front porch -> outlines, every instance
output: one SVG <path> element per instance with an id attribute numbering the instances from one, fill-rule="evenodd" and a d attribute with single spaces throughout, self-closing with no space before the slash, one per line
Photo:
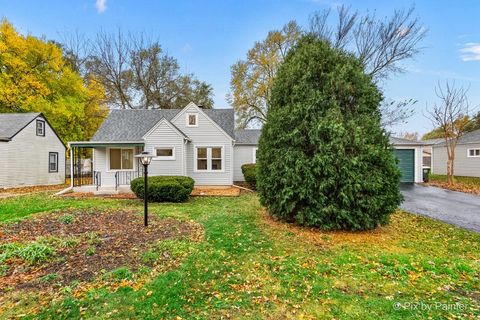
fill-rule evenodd
<path id="1" fill-rule="evenodd" d="M 103 194 L 112 194 L 131 193 L 130 186 L 130 182 L 134 179 L 143 176 L 143 169 L 139 161 L 134 155 L 140 153 L 144 150 L 144 143 L 140 141 L 138 142 L 112 142 L 82 141 L 68 143 L 70 150 L 70 172 L 71 180 L 70 187 L 73 192 Z M 88 169 L 83 165 L 87 156 L 91 156 L 91 165 Z M 118 156 L 118 159 L 113 159 L 112 155 Z"/>

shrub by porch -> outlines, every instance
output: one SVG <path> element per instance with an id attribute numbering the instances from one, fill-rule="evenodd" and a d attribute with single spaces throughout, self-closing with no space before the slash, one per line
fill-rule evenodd
<path id="1" fill-rule="evenodd" d="M 155 176 L 151 177 L 148 177 L 148 200 L 151 202 L 182 202 L 187 201 L 193 189 L 194 181 L 192 178 L 184 176 Z M 144 198 L 144 177 L 135 178 L 131 183 L 131 190 L 134 192 L 136 196 L 142 199 Z"/>

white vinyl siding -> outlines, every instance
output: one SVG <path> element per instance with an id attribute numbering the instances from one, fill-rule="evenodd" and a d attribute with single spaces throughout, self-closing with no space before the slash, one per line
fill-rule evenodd
<path id="1" fill-rule="evenodd" d="M 34 120 L 14 136 L 12 140 L 8 142 L 0 142 L 0 187 L 30 186 L 41 185 L 51 185 L 65 183 L 65 148 L 53 130 L 44 119 L 40 117 L 39 119 L 45 121 L 44 130 L 44 136 L 37 136 L 37 121 Z M 50 151 L 58 153 L 58 172 L 49 172 Z"/>
<path id="2" fill-rule="evenodd" d="M 242 164 L 246 164 L 255 163 L 253 162 L 256 152 L 257 146 L 251 145 L 234 145 L 234 165 L 233 169 L 234 175 L 233 177 L 234 181 L 245 181 L 241 168 Z"/>
<path id="3" fill-rule="evenodd" d="M 233 173 L 232 169 L 233 163 L 233 154 L 232 139 L 225 134 L 214 122 L 201 112 L 194 106 L 190 105 L 180 112 L 172 122 L 177 127 L 189 137 L 192 141 L 185 145 L 186 161 L 186 174 L 194 179 L 196 185 L 231 185 L 233 182 Z M 223 164 L 223 170 L 219 171 L 195 171 L 194 162 L 195 164 L 195 146 L 218 147 L 223 147 L 223 152 L 222 156 Z M 198 113 L 197 123 L 197 127 L 186 126 L 186 114 Z"/>
<path id="4" fill-rule="evenodd" d="M 480 177 L 480 157 L 469 157 L 468 155 L 469 149 L 480 149 L 480 142 L 475 144 L 460 144 L 456 146 L 455 154 L 454 169 L 454 174 L 458 176 L 465 176 Z M 447 163 L 448 158 L 445 146 L 433 146 L 432 151 L 432 173 L 437 174 L 446 175 Z"/>
<path id="5" fill-rule="evenodd" d="M 161 158 L 154 157 L 149 167 L 149 175 L 184 175 L 184 165 L 183 161 L 184 139 L 183 135 L 165 121 L 162 121 L 155 126 L 153 130 L 149 132 L 145 138 L 145 150 L 156 156 L 156 149 L 169 148 L 173 148 L 173 157 L 169 159 L 171 161 L 159 161 Z"/>

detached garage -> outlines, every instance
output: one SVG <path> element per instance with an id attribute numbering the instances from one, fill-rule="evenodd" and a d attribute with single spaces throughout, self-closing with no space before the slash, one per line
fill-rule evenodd
<path id="1" fill-rule="evenodd" d="M 422 170 L 423 160 L 423 143 L 400 138 L 391 137 L 390 141 L 394 149 L 394 153 L 399 161 L 398 166 L 402 174 L 401 182 L 423 182 L 423 174 Z"/>

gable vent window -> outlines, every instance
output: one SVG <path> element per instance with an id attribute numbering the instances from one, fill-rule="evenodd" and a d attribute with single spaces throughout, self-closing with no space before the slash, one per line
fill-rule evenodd
<path id="1" fill-rule="evenodd" d="M 480 157 L 480 149 L 468 149 L 468 157 Z"/>
<path id="2" fill-rule="evenodd" d="M 45 136 L 45 121 L 41 120 L 36 120 L 36 135 L 39 136 Z"/>
<path id="3" fill-rule="evenodd" d="M 50 173 L 54 172 L 58 172 L 58 153 L 56 152 L 49 152 L 49 171 Z"/>
<path id="4" fill-rule="evenodd" d="M 186 118 L 186 126 L 191 127 L 198 127 L 198 114 L 196 113 L 187 113 Z"/>

